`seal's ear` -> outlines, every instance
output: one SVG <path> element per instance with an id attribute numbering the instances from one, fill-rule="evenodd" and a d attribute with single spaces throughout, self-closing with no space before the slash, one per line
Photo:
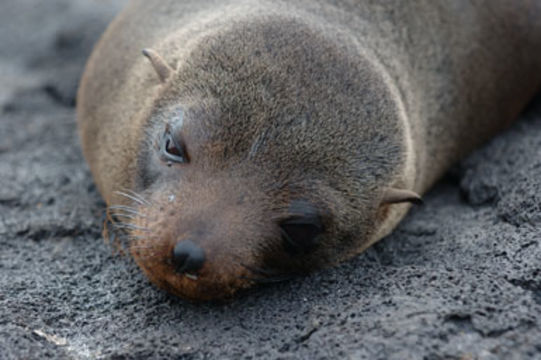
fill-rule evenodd
<path id="1" fill-rule="evenodd" d="M 168 65 L 164 59 L 155 51 L 151 49 L 143 49 L 142 52 L 144 56 L 148 58 L 159 77 L 162 83 L 166 81 L 171 75 L 174 71 L 172 67 Z"/>
<path id="2" fill-rule="evenodd" d="M 414 204 L 419 205 L 423 204 L 423 201 L 420 196 L 416 193 L 412 191 L 408 190 L 393 188 L 387 188 L 383 196 L 382 203 L 387 204 L 394 204 L 398 203 L 409 202 Z"/>

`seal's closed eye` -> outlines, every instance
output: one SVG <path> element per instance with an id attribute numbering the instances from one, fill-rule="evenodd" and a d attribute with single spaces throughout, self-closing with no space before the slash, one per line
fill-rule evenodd
<path id="1" fill-rule="evenodd" d="M 318 237 L 323 231 L 323 226 L 321 222 L 320 216 L 316 208 L 311 204 L 303 200 L 293 201 L 290 207 L 290 217 L 280 222 L 281 233 L 286 251 L 293 255 L 309 252 L 314 249 L 318 242 Z"/>

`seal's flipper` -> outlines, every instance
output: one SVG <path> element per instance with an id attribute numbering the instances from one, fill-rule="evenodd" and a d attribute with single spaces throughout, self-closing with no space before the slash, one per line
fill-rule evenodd
<path id="1" fill-rule="evenodd" d="M 151 49 L 143 49 L 142 51 L 143 55 L 149 59 L 152 65 L 160 78 L 161 82 L 165 82 L 171 75 L 174 71 L 172 67 L 168 65 L 164 59 L 155 51 Z"/>
<path id="2" fill-rule="evenodd" d="M 416 193 L 412 191 L 408 190 L 393 188 L 388 188 L 385 192 L 383 198 L 382 203 L 387 204 L 394 204 L 398 203 L 409 202 L 414 204 L 419 205 L 423 204 L 423 201 L 420 196 Z"/>

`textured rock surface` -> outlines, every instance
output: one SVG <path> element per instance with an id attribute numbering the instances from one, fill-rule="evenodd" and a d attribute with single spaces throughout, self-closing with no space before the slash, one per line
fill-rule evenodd
<path id="1" fill-rule="evenodd" d="M 157 357 L 177 359 L 228 358 L 249 358 L 458 359 L 541 359 L 541 100 L 532 106 L 519 123 L 462 162 L 426 196 L 426 206 L 414 210 L 393 234 L 354 260 L 339 267 L 281 284 L 260 288 L 224 304 L 191 305 L 168 295 L 150 285 L 129 258 L 117 255 L 101 238 L 101 221 L 104 208 L 78 147 L 73 104 L 77 81 L 92 44 L 123 1 L 73 0 L 16 0 L 0 5 L 0 244 L 0 359 L 89 358 L 115 359 Z"/>

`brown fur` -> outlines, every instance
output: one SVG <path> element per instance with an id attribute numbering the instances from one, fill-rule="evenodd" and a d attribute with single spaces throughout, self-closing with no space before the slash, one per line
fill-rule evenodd
<path id="1" fill-rule="evenodd" d="M 108 205 L 123 204 L 133 216 L 128 225 L 133 236 L 132 255 L 152 281 L 174 293 L 194 300 L 224 297 L 257 281 L 334 264 L 355 255 L 390 232 L 407 211 L 409 205 L 384 203 L 387 188 L 407 189 L 423 194 L 453 162 L 512 122 L 541 84 L 541 1 L 339 1 L 326 0 L 272 1 L 228 1 L 173 0 L 152 2 L 140 0 L 133 2 L 110 26 L 91 56 L 78 93 L 78 118 L 84 153 L 98 186 Z M 277 223 L 291 215 L 291 204 L 300 199 L 317 207 L 325 230 L 316 249 L 305 254 L 290 255 L 284 252 Z M 157 158 L 157 144 L 165 124 L 182 115 L 182 136 L 190 157 L 189 163 L 168 166 Z M 195 239 L 208 256 L 196 279 L 175 273 L 168 259 L 175 243 L 185 238 Z M 173 70 L 151 57 L 161 76 L 140 53 L 142 48 L 153 48 Z M 133 201 L 114 192 L 127 188 L 145 199 Z"/>

